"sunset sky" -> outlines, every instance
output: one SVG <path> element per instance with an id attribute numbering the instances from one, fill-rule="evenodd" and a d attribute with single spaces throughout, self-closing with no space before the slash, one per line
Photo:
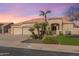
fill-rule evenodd
<path id="1" fill-rule="evenodd" d="M 67 11 L 70 6 L 74 5 L 76 4 L 67 4 L 66 3 L 64 4 L 65 3 L 61 4 L 57 3 L 59 4 L 53 3 L 24 3 L 26 4 L 22 3 L 15 3 L 17 4 L 11 3 L 3 3 L 5 4 L 1 3 L 0 4 L 0 22 L 12 22 L 16 23 L 21 22 L 27 20 L 29 20 L 35 18 L 39 18 L 40 16 L 39 17 L 40 12 L 38 11 L 42 10 L 46 11 L 47 10 L 51 10 L 52 12 L 49 16 L 51 17 L 56 16 L 64 16 L 65 11 Z"/>

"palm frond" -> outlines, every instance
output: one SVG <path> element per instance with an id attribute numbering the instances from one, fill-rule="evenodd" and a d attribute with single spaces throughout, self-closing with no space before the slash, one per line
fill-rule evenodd
<path id="1" fill-rule="evenodd" d="M 45 12 L 47 13 L 45 14 L 50 13 L 52 12 L 49 10 Z"/>
<path id="2" fill-rule="evenodd" d="M 44 11 L 40 11 L 40 16 L 43 15 L 45 15 L 45 12 Z"/>

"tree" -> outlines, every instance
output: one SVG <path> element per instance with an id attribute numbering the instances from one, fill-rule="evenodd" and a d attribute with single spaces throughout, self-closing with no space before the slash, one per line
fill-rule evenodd
<path id="1" fill-rule="evenodd" d="M 47 29 L 47 35 L 52 35 L 52 31 L 50 25 Z"/>
<path id="2" fill-rule="evenodd" d="M 71 19 L 69 20 L 74 21 L 79 20 L 79 4 L 77 4 L 72 6 L 67 10 L 66 15 Z"/>
<path id="3" fill-rule="evenodd" d="M 41 29 L 40 23 L 36 23 L 35 25 L 34 23 L 34 26 L 37 30 L 38 34 L 38 38 L 40 38 L 40 27 Z"/>
<path id="4" fill-rule="evenodd" d="M 51 13 L 51 11 L 49 9 L 48 11 L 44 12 L 46 11 L 40 11 L 40 16 L 44 16 L 45 22 L 48 23 L 47 18 L 47 14 Z"/>
<path id="5" fill-rule="evenodd" d="M 45 11 L 47 12 L 41 11 L 39 12 L 41 12 L 40 16 L 44 16 L 45 20 L 45 22 L 39 23 L 35 23 L 33 27 L 34 28 L 30 28 L 29 31 L 31 31 L 34 37 L 37 37 L 39 39 L 43 37 L 44 35 L 45 33 L 46 35 L 47 24 L 48 26 L 47 18 L 47 14 L 52 12 L 50 11 Z M 34 29 L 36 29 L 38 34 L 36 34 L 34 33 Z"/>
<path id="6" fill-rule="evenodd" d="M 45 36 L 43 35 L 46 34 L 46 30 L 48 25 L 48 23 L 44 22 L 42 23 L 41 24 L 41 36 Z"/>
<path id="7" fill-rule="evenodd" d="M 29 29 L 29 30 L 32 34 L 34 39 L 35 38 L 37 37 L 35 33 L 34 32 L 35 29 L 32 27 L 30 28 Z"/>

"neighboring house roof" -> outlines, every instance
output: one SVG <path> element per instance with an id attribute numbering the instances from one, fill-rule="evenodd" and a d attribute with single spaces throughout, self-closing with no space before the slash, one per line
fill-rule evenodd
<path id="1" fill-rule="evenodd" d="M 0 27 L 4 27 L 12 24 L 14 23 L 0 23 Z"/>
<path id="2" fill-rule="evenodd" d="M 2 24 L 4 23 L 0 23 L 0 26 L 4 25 Z"/>

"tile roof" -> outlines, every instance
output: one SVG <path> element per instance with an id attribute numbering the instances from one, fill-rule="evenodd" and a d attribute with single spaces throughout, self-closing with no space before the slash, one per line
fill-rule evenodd
<path id="1" fill-rule="evenodd" d="M 43 18 L 35 18 L 37 19 L 33 19 L 26 21 L 15 24 L 13 25 L 15 26 L 19 26 L 23 24 L 31 24 L 38 23 L 45 22 Z M 74 23 L 68 20 L 70 19 L 67 17 L 53 17 L 48 19 L 49 21 L 52 20 L 63 20 L 63 23 Z"/>
<path id="2" fill-rule="evenodd" d="M 18 26 L 24 24 L 28 24 L 39 23 L 44 22 L 44 19 L 42 18 L 35 18 L 37 19 L 33 19 L 26 21 L 15 24 L 14 26 Z"/>

